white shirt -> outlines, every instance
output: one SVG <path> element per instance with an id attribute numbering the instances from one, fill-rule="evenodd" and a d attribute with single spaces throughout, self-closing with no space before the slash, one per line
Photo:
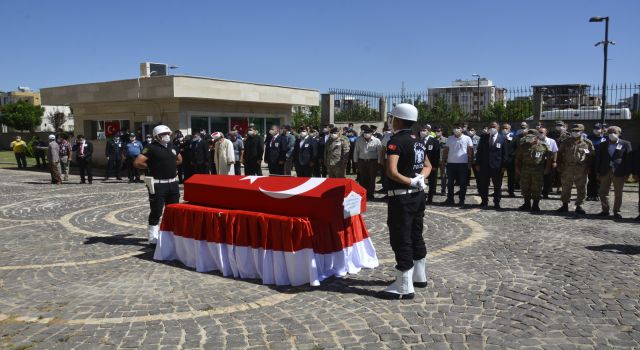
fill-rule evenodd
<path id="1" fill-rule="evenodd" d="M 469 147 L 473 148 L 473 143 L 470 137 L 462 134 L 459 138 L 454 135 L 448 137 L 445 148 L 446 146 L 448 149 L 448 156 L 447 163 L 468 163 L 468 149 Z"/>
<path id="2" fill-rule="evenodd" d="M 558 149 L 557 144 L 555 140 L 548 137 L 545 137 L 545 142 L 550 149 L 552 153 L 557 153 L 558 151 Z"/>
<path id="3" fill-rule="evenodd" d="M 372 136 L 368 142 L 362 135 L 356 139 L 355 145 L 355 149 L 353 155 L 354 162 L 358 162 L 358 160 L 373 159 L 377 160 L 379 156 L 379 153 L 382 148 L 381 142 L 377 137 Z"/>

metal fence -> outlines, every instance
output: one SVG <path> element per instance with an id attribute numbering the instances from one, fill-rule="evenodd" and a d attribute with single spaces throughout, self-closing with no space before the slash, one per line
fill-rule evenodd
<path id="1" fill-rule="evenodd" d="M 412 103 L 418 107 L 420 121 L 442 121 L 445 125 L 458 121 L 484 121 L 491 120 L 508 121 L 531 120 L 539 116 L 540 120 L 599 120 L 601 116 L 602 90 L 601 85 L 575 84 L 543 85 L 503 88 L 492 86 L 458 86 L 442 88 L 433 88 L 426 91 L 391 93 L 382 93 L 363 90 L 332 89 L 328 92 L 334 95 L 334 104 L 335 120 L 339 122 L 380 121 L 380 108 L 386 108 L 386 112 L 390 111 L 396 104 L 404 102 Z M 606 89 L 606 99 L 605 120 L 619 120 L 640 119 L 640 84 L 636 83 L 608 85 Z"/>

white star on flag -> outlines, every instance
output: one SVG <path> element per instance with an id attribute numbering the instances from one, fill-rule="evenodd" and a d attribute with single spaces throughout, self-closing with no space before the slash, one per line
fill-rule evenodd
<path id="1" fill-rule="evenodd" d="M 249 180 L 252 185 L 258 178 L 262 178 L 267 176 L 247 176 L 239 180 Z"/>

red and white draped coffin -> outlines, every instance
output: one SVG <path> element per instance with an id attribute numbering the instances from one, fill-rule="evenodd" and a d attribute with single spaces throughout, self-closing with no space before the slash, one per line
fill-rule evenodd
<path id="1" fill-rule="evenodd" d="M 160 229 L 160 235 L 154 256 L 155 260 L 177 260 L 199 272 L 220 271 L 223 275 L 244 278 L 261 278 L 264 284 L 289 285 L 318 284 L 324 279 L 334 275 L 343 276 L 349 273 L 357 273 L 362 268 L 373 268 L 378 266 L 377 256 L 361 215 L 366 209 L 366 191 L 351 179 L 205 175 L 194 175 L 185 182 L 184 199 L 188 202 L 166 206 Z"/>

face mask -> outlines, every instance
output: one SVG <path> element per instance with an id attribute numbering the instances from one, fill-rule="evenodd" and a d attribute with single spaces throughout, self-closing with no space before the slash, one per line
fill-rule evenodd
<path id="1" fill-rule="evenodd" d="M 541 140 L 545 140 L 545 136 L 544 134 L 540 134 L 539 136 L 538 134 L 538 139 Z"/>
<path id="2" fill-rule="evenodd" d="M 322 131 L 324 135 L 325 134 L 329 133 L 329 130 L 326 128 L 325 127 Z"/>
<path id="3" fill-rule="evenodd" d="M 572 131 L 571 133 L 571 137 L 576 138 L 580 137 L 581 136 L 581 132 L 577 131 Z"/>
<path id="4" fill-rule="evenodd" d="M 498 133 L 496 132 L 498 132 L 496 128 L 490 128 L 488 131 L 489 134 L 493 136 L 494 135 Z"/>
<path id="5" fill-rule="evenodd" d="M 442 132 L 441 131 L 437 131 L 439 132 L 436 132 L 437 137 L 438 136 L 442 136 Z"/>
<path id="6" fill-rule="evenodd" d="M 300 137 L 302 138 L 306 138 L 308 134 L 307 132 L 300 132 Z"/>
<path id="7" fill-rule="evenodd" d="M 200 137 L 199 136 L 195 136 L 194 138 L 193 136 L 193 141 L 196 142 L 200 141 Z"/>
<path id="8" fill-rule="evenodd" d="M 425 131 L 421 131 L 420 134 L 421 138 L 423 138 L 427 136 L 427 132 Z"/>
<path id="9" fill-rule="evenodd" d="M 459 136 L 462 134 L 462 129 L 458 128 L 457 128 L 453 130 L 454 135 Z"/>
<path id="10" fill-rule="evenodd" d="M 619 137 L 616 133 L 612 133 L 608 135 L 610 141 L 615 142 L 617 142 L 619 138 Z"/>
<path id="11" fill-rule="evenodd" d="M 177 139 L 180 143 L 183 139 L 183 137 L 178 137 Z"/>
<path id="12" fill-rule="evenodd" d="M 363 137 L 368 140 L 371 138 L 372 134 L 370 133 L 365 133 L 364 132 Z"/>
<path id="13" fill-rule="evenodd" d="M 562 126 L 557 126 L 554 128 L 558 131 L 564 131 L 564 127 Z"/>
<path id="14" fill-rule="evenodd" d="M 503 129 L 502 131 L 503 135 L 508 135 L 509 134 L 509 130 L 507 129 Z"/>
<path id="15" fill-rule="evenodd" d="M 251 130 L 247 132 L 247 135 L 252 136 L 254 135 L 254 131 L 251 131 Z"/>
<path id="16" fill-rule="evenodd" d="M 336 139 L 338 138 L 338 134 L 336 133 L 332 133 L 331 136 L 331 138 L 335 140 Z"/>
<path id="17" fill-rule="evenodd" d="M 84 140 L 78 140 L 78 144 L 79 142 L 80 144 L 84 143 Z"/>
<path id="18" fill-rule="evenodd" d="M 599 135 L 597 136 L 601 135 L 601 131 L 602 133 L 601 129 L 593 129 L 593 134 L 595 135 Z"/>
<path id="19" fill-rule="evenodd" d="M 469 136 L 474 136 L 475 135 L 475 131 L 469 131 L 468 134 L 469 132 Z"/>
<path id="20" fill-rule="evenodd" d="M 152 138 L 148 138 L 145 140 L 149 143 L 152 142 Z"/>
<path id="21" fill-rule="evenodd" d="M 113 139 L 115 143 L 116 142 L 119 142 L 121 140 L 117 137 Z"/>
<path id="22" fill-rule="evenodd" d="M 166 145 L 167 144 L 170 142 L 170 136 L 168 135 L 163 135 L 160 140 L 161 143 Z M 150 142 L 152 140 L 150 139 L 146 139 Z"/>
<path id="23" fill-rule="evenodd" d="M 269 132 L 269 134 L 273 136 L 274 134 L 275 136 L 277 132 L 273 129 L 272 128 Z"/>

